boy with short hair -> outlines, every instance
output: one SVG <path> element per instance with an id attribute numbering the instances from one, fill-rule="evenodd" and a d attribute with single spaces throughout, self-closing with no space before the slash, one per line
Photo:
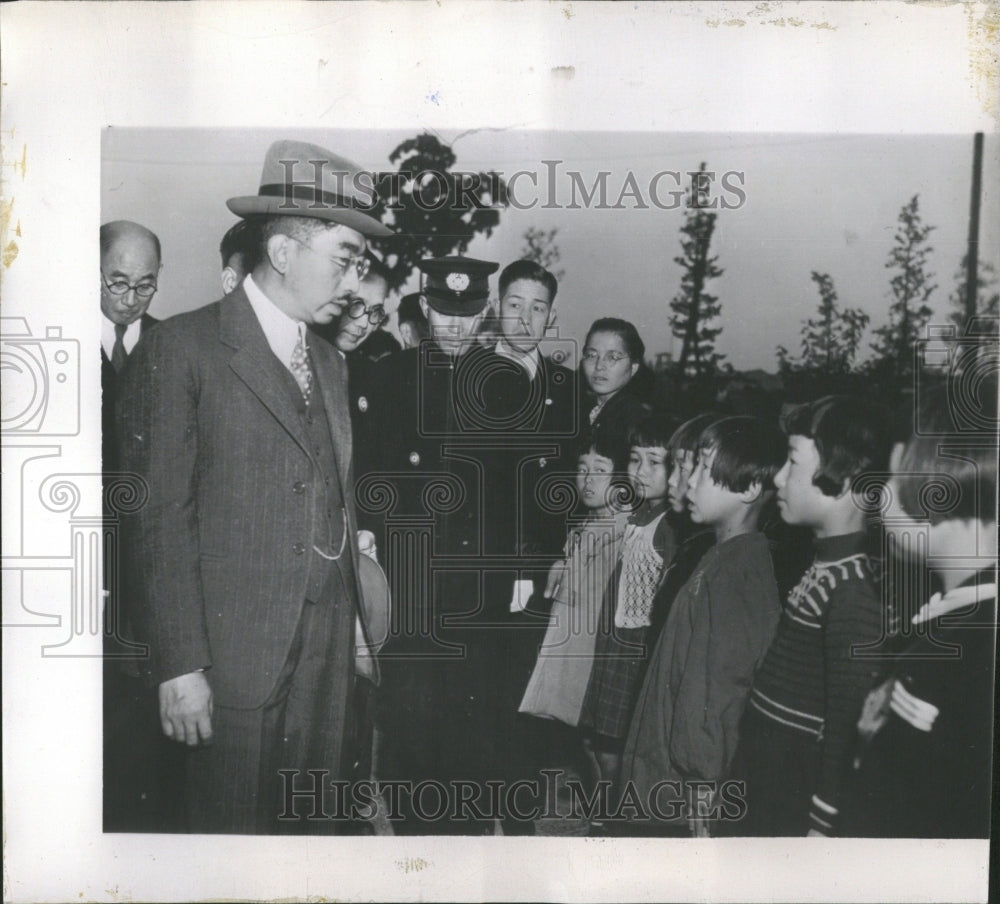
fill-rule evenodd
<path id="1" fill-rule="evenodd" d="M 707 835 L 707 818 L 717 798 L 702 800 L 703 807 L 693 808 L 699 782 L 719 783 L 726 778 L 737 741 L 738 727 L 752 678 L 774 634 L 779 612 L 778 594 L 767 539 L 756 528 L 762 509 L 773 494 L 772 480 L 785 457 L 781 432 L 758 418 L 730 416 L 711 425 L 702 433 L 697 464 L 690 478 L 687 496 L 693 522 L 712 527 L 716 539 L 675 599 L 650 662 L 629 729 L 620 777 L 626 793 L 635 792 L 642 801 L 656 801 L 651 813 L 657 828 Z"/>
<path id="2" fill-rule="evenodd" d="M 870 559 L 866 552 L 865 509 L 853 490 L 854 482 L 863 475 L 885 470 L 888 454 L 887 415 L 879 407 L 846 396 L 831 396 L 793 409 L 783 422 L 788 436 L 788 458 L 775 478 L 780 515 L 787 524 L 809 528 L 814 536 L 815 559 L 786 601 L 776 637 L 754 681 L 742 730 L 737 772 L 746 782 L 747 815 L 737 830 L 741 834 L 777 836 L 827 835 L 835 831 L 843 784 L 849 772 L 857 719 L 878 664 L 855 654 L 855 648 L 876 643 L 883 632 L 882 610 Z"/>

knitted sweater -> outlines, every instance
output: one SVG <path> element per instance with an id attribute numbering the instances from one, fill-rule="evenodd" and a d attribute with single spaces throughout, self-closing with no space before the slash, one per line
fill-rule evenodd
<path id="1" fill-rule="evenodd" d="M 883 633 L 882 609 L 869 557 L 863 552 L 865 536 L 862 532 L 816 540 L 816 559 L 790 594 L 784 606 L 777 634 L 756 677 L 749 702 L 759 713 L 791 730 L 814 736 L 821 745 L 819 775 L 810 812 L 811 827 L 826 834 L 834 832 L 842 787 L 850 770 L 857 720 L 865 697 L 877 676 L 878 660 L 852 654 L 852 648 L 877 642 Z"/>

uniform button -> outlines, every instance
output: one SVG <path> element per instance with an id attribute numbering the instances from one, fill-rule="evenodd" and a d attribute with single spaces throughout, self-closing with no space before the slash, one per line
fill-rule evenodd
<path id="1" fill-rule="evenodd" d="M 420 455 L 416 451 L 412 451 L 409 455 L 409 461 L 411 465 L 416 466 L 420 464 Z"/>
<path id="2" fill-rule="evenodd" d="M 305 484 L 301 481 L 296 481 L 293 485 L 292 490 L 294 494 L 302 495 L 305 491 Z"/>
<path id="3" fill-rule="evenodd" d="M 546 467 L 548 462 L 546 458 L 543 457 L 538 460 L 538 463 L 540 468 L 544 468 Z"/>
<path id="4" fill-rule="evenodd" d="M 294 553 L 297 555 L 302 555 L 305 551 L 305 545 L 300 542 L 294 544 L 292 548 Z"/>
<path id="5" fill-rule="evenodd" d="M 358 409 L 363 413 L 367 412 L 369 406 L 367 398 L 361 395 L 358 400 Z"/>
<path id="6" fill-rule="evenodd" d="M 553 403 L 551 398 L 546 398 L 544 404 L 547 406 L 551 406 Z"/>

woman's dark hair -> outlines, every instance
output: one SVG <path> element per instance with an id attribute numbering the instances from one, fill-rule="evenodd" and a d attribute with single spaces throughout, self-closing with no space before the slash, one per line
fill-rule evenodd
<path id="1" fill-rule="evenodd" d="M 797 406 L 782 416 L 782 427 L 787 435 L 805 436 L 815 443 L 821 462 L 811 482 L 826 496 L 836 497 L 843 491 L 845 481 L 849 482 L 861 474 L 874 471 L 885 471 L 888 463 L 889 447 L 889 412 L 882 407 L 866 400 L 847 396 L 829 396 Z"/>
<path id="2" fill-rule="evenodd" d="M 620 318 L 610 317 L 603 317 L 593 322 L 586 336 L 585 345 L 589 342 L 593 334 L 600 332 L 610 332 L 619 336 L 632 362 L 642 364 L 645 359 L 645 345 L 636 328 L 631 322 Z"/>
<path id="3" fill-rule="evenodd" d="M 908 515 L 935 525 L 947 520 L 977 520 L 988 524 L 995 519 L 997 510 L 997 382 L 994 374 L 972 388 L 959 379 L 922 391 L 916 412 L 917 420 L 913 432 L 903 444 L 903 454 L 894 474 L 898 485 L 901 506 Z M 942 479 L 949 483 L 942 494 Z"/>
<path id="4" fill-rule="evenodd" d="M 638 369 L 623 389 L 643 402 L 650 403 L 655 395 L 655 379 L 652 371 L 645 361 L 645 345 L 636 328 L 631 322 L 620 318 L 604 317 L 594 321 L 588 331 L 584 346 L 594 334 L 600 332 L 607 332 L 615 334 L 620 338 L 631 361 L 639 365 Z M 581 374 L 580 379 L 586 382 Z"/>
<path id="5" fill-rule="evenodd" d="M 721 419 L 705 428 L 701 436 L 699 452 L 714 452 L 715 456 L 710 473 L 713 481 L 732 492 L 739 493 L 746 491 L 753 483 L 759 483 L 764 490 L 773 489 L 773 478 L 782 467 L 786 457 L 786 439 L 778 428 L 759 418 L 747 416 L 735 416 Z"/>

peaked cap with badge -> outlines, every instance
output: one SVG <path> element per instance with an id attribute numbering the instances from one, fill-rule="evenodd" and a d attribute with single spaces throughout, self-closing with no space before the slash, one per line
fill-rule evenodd
<path id="1" fill-rule="evenodd" d="M 421 260 L 417 265 L 424 275 L 423 294 L 429 306 L 440 314 L 454 316 L 474 316 L 484 309 L 489 299 L 488 277 L 499 269 L 499 263 L 458 256 L 448 256 L 443 258 Z"/>
<path id="2" fill-rule="evenodd" d="M 344 225 L 370 237 L 383 237 L 395 234 L 370 213 L 375 196 L 372 178 L 355 163 L 314 144 L 291 140 L 273 142 L 266 153 L 257 195 L 235 197 L 227 201 L 228 208 L 236 215 L 244 218 L 257 215 L 310 217 Z"/>

